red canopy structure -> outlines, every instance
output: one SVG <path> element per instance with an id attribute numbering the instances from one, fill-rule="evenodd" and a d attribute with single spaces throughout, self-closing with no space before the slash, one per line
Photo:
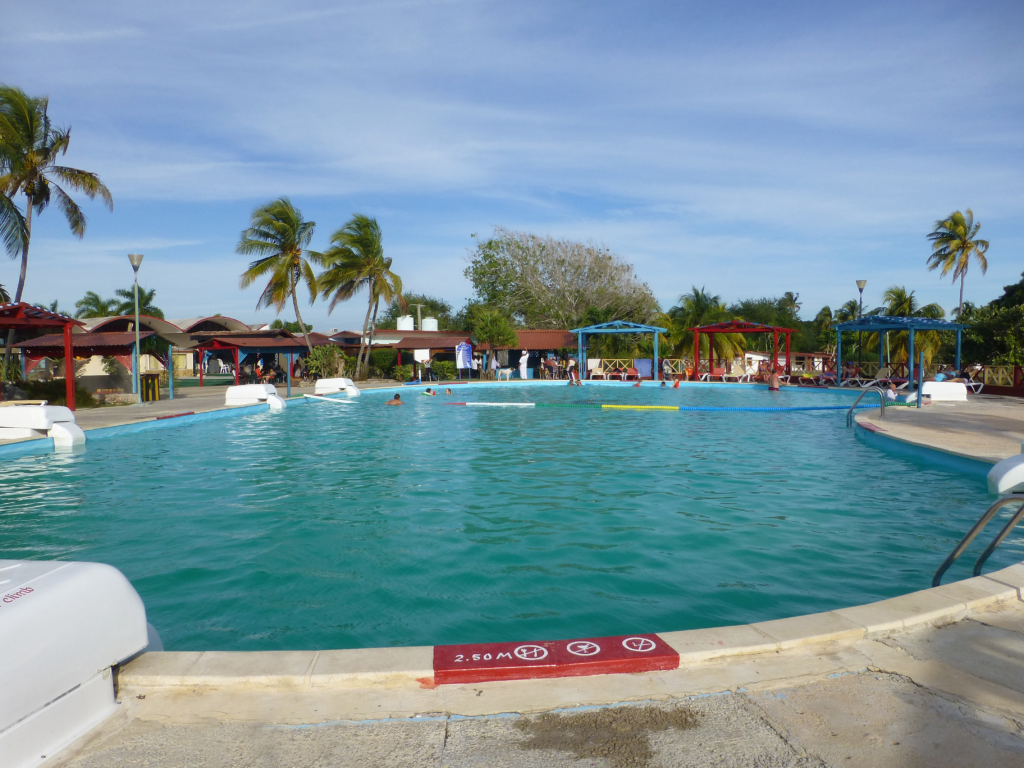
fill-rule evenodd
<path id="1" fill-rule="evenodd" d="M 283 329 L 273 329 L 264 331 L 234 332 L 215 332 L 194 334 L 190 337 L 199 342 L 191 349 L 198 352 L 227 351 L 233 354 L 235 384 L 239 384 L 239 365 L 240 359 L 250 353 L 263 354 L 287 354 L 289 358 L 289 369 L 286 378 L 288 395 L 290 398 L 293 357 L 300 355 L 308 350 L 303 340 Z M 203 376 L 202 361 L 200 361 L 200 386 L 203 386 Z"/>
<path id="2" fill-rule="evenodd" d="M 0 304 L 0 331 L 13 330 L 28 330 L 40 328 L 62 328 L 63 349 L 65 364 L 66 396 L 67 407 L 75 411 L 75 382 L 74 357 L 72 347 L 72 332 L 74 327 L 84 325 L 80 321 L 25 303 L 26 302 Z"/>
<path id="3" fill-rule="evenodd" d="M 773 346 L 772 369 L 777 371 L 779 367 L 778 352 L 780 334 L 785 336 L 785 349 L 786 359 L 785 370 L 787 374 L 791 374 L 791 334 L 796 333 L 795 329 L 784 328 L 743 321 L 729 321 L 686 329 L 694 332 L 694 378 L 699 377 L 700 367 L 700 350 L 699 337 L 702 332 L 709 337 L 709 354 L 713 361 L 713 343 L 714 335 L 718 333 L 771 333 L 773 337 Z"/>

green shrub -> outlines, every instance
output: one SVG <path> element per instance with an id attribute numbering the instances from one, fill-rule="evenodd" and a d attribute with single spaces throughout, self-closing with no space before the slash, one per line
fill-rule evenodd
<path id="1" fill-rule="evenodd" d="M 452 361 L 434 361 L 431 368 L 439 380 L 450 380 L 455 378 L 457 374 L 456 362 Z"/>
<path id="2" fill-rule="evenodd" d="M 38 381 L 30 380 L 18 385 L 27 393 L 28 399 L 35 400 L 47 400 L 49 404 L 66 406 L 66 385 L 63 379 L 48 381 Z M 77 407 L 93 407 L 97 404 L 92 394 L 80 386 L 76 384 L 75 393 Z"/>
<path id="3" fill-rule="evenodd" d="M 414 371 L 412 363 L 400 366 L 396 366 L 394 370 L 394 378 L 400 382 L 410 381 L 414 376 Z"/>
<path id="4" fill-rule="evenodd" d="M 392 375 L 397 363 L 397 352 L 393 349 L 371 349 L 369 356 L 369 363 L 371 368 L 376 370 L 379 376 L 384 377 L 388 377 Z"/>
<path id="5" fill-rule="evenodd" d="M 306 356 L 306 370 L 312 375 L 318 378 L 332 378 L 339 375 L 339 370 L 343 365 L 343 356 L 335 345 L 317 345 Z"/>

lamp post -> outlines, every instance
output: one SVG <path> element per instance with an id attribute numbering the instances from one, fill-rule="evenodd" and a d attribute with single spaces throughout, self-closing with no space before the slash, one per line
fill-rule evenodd
<path id="1" fill-rule="evenodd" d="M 134 293 L 135 315 L 135 337 L 133 368 L 134 368 L 133 375 L 137 397 L 137 403 L 142 404 L 142 399 L 139 371 L 140 362 L 139 347 L 140 340 L 139 321 L 138 288 L 138 271 L 144 257 L 142 254 L 129 254 L 128 257 L 134 272 Z"/>
<path id="2" fill-rule="evenodd" d="M 867 280 L 857 280 L 856 282 L 859 292 L 858 321 L 861 319 L 863 306 L 863 293 Z M 862 333 L 859 329 L 858 334 L 858 369 L 860 368 L 862 360 Z"/>

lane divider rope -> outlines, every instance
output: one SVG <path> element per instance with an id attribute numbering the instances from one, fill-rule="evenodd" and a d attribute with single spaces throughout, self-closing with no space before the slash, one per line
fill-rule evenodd
<path id="1" fill-rule="evenodd" d="M 851 406 L 843 405 L 817 406 L 673 406 L 649 405 L 591 404 L 515 403 L 466 402 L 453 402 L 446 405 L 479 407 L 542 408 L 583 408 L 611 410 L 717 412 L 777 412 L 849 410 Z M 856 409 L 875 408 L 879 407 L 871 404 L 858 404 Z"/>

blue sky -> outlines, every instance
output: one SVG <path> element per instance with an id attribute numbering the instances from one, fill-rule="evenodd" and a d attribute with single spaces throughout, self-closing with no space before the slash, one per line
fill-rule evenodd
<path id="1" fill-rule="evenodd" d="M 966 298 L 989 301 L 1024 271 L 1024 3 L 784 3 L 388 1 L 360 2 L 161 2 L 39 0 L 5 4 L 0 32 L 0 80 L 51 98 L 51 116 L 74 129 L 67 164 L 98 172 L 115 197 L 114 213 L 89 204 L 90 224 L 84 241 L 72 238 L 54 208 L 35 227 L 26 298 L 70 307 L 88 289 L 107 295 L 131 282 L 127 252 L 145 253 L 141 276 L 171 318 L 220 312 L 247 321 L 270 320 L 272 311 L 254 311 L 258 290 L 236 288 L 246 261 L 233 250 L 254 206 L 285 194 L 317 225 L 316 248 L 355 211 L 379 218 L 386 248 L 408 290 L 437 294 L 459 307 L 472 290 L 462 275 L 471 233 L 487 234 L 493 224 L 600 242 L 631 261 L 666 308 L 694 284 L 731 299 L 799 291 L 806 315 L 856 296 L 855 279 L 868 279 L 865 304 L 873 307 L 890 284 L 914 288 L 921 299 L 955 307 L 957 289 L 924 268 L 933 220 L 970 205 L 992 244 L 988 275 L 968 274 Z M 360 326 L 366 305 L 358 298 L 327 316 L 324 301 L 302 310 L 317 329 Z M 0 283 L 16 284 L 16 262 L 1 260 Z"/>

